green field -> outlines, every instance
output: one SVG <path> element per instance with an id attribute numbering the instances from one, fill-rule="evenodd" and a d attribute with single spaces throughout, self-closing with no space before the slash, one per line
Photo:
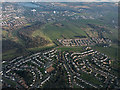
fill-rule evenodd
<path id="1" fill-rule="evenodd" d="M 97 80 L 94 76 L 86 74 L 87 73 L 81 72 L 81 78 L 83 78 L 83 79 L 88 81 L 96 85 L 98 85 L 102 84 L 102 82 Z"/>
<path id="2" fill-rule="evenodd" d="M 16 49 L 12 50 L 10 50 L 2 54 L 2 58 L 5 59 L 6 59 L 18 56 L 19 55 L 14 53 L 16 53 Z"/>
<path id="3" fill-rule="evenodd" d="M 74 52 L 72 51 L 76 52 L 80 52 L 83 51 L 83 47 L 66 47 L 62 46 L 64 47 L 57 47 L 57 50 L 63 51 L 67 51 Z"/>
<path id="4" fill-rule="evenodd" d="M 55 24 L 49 24 L 45 25 L 43 29 L 41 30 L 44 34 L 45 35 L 49 37 L 49 38 L 53 40 L 65 38 L 76 38 L 73 36 L 87 36 L 85 32 L 83 30 L 82 31 L 80 27 L 78 27 L 70 22 L 60 22 L 59 23 L 64 25 L 60 27 L 53 25 Z"/>
<path id="5" fill-rule="evenodd" d="M 109 47 L 96 46 L 92 47 L 93 49 L 98 51 L 107 55 L 113 59 L 117 59 L 118 55 L 117 57 L 118 53 L 118 47 L 115 45 L 113 45 Z"/>

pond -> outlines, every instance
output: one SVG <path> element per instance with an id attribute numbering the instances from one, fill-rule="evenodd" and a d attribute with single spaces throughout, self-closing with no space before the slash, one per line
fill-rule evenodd
<path id="1" fill-rule="evenodd" d="M 40 7 L 35 4 L 30 2 L 20 2 L 22 3 L 18 3 L 18 4 L 23 6 L 35 8 L 38 7 Z"/>

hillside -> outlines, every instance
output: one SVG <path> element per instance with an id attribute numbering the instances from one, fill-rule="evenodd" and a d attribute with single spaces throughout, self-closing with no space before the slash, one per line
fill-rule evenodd
<path id="1" fill-rule="evenodd" d="M 17 56 L 25 55 L 39 51 L 42 49 L 48 48 L 55 47 L 59 45 L 59 42 L 57 42 L 57 39 L 61 39 L 90 38 L 106 38 L 112 40 L 112 44 L 118 45 L 117 44 L 118 40 L 117 21 L 117 5 L 114 3 L 63 3 L 56 3 L 53 7 L 52 3 L 31 3 L 33 4 L 27 3 L 4 3 L 3 6 L 3 15 L 10 14 L 10 17 L 6 18 L 3 19 L 4 24 L 3 25 L 3 59 L 9 59 L 13 58 Z M 10 12 L 5 13 L 5 8 L 6 10 L 8 9 L 4 7 L 8 5 L 12 5 L 11 10 Z M 13 9 L 17 10 L 16 11 L 16 12 L 11 11 Z M 11 12 L 13 12 L 13 17 L 11 16 Z M 7 21 L 8 25 L 7 27 L 5 22 Z M 35 12 L 31 11 L 33 10 L 37 10 Z M 28 5 L 34 5 L 32 6 L 28 7 L 30 6 Z M 14 55 L 12 54 L 17 53 Z M 96 10 L 100 9 L 99 10 L 99 11 Z"/>

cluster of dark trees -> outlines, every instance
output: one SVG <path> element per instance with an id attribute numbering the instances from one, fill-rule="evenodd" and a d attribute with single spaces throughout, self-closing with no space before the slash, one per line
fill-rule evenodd
<path id="1" fill-rule="evenodd" d="M 24 41 L 24 45 L 26 48 L 30 48 L 39 46 L 43 46 L 49 43 L 50 42 L 44 39 L 44 38 L 39 36 L 35 37 L 31 37 L 27 35 L 21 34 L 19 34 L 19 37 Z"/>
<path id="2" fill-rule="evenodd" d="M 13 41 L 9 40 L 2 40 L 2 52 L 5 52 L 12 49 L 19 48 L 20 48 L 20 51 L 22 46 L 19 44 Z"/>
<path id="3" fill-rule="evenodd" d="M 39 46 L 43 46 L 49 43 L 49 41 L 45 40 L 46 39 L 40 36 L 32 37 L 32 35 L 31 35 L 34 30 L 35 32 L 35 30 L 40 28 L 42 24 L 43 25 L 44 24 L 40 22 L 36 22 L 35 24 L 30 26 L 24 27 L 20 30 L 18 31 L 17 35 L 21 40 L 22 38 L 22 40 L 25 45 L 23 45 L 27 48 L 30 48 Z"/>
<path id="4" fill-rule="evenodd" d="M 19 71 L 15 70 L 14 72 L 19 76 L 23 78 L 28 86 L 29 85 L 32 83 L 33 77 L 32 73 L 31 73 L 28 71 Z M 28 80 L 28 78 L 29 78 L 29 79 Z"/>
<path id="5" fill-rule="evenodd" d="M 73 37 L 80 38 L 86 38 L 86 36 L 75 36 Z"/>
<path id="6" fill-rule="evenodd" d="M 59 66 L 61 67 L 57 67 L 56 70 L 57 72 L 55 76 L 54 74 L 52 78 L 51 76 L 51 80 L 50 78 L 49 82 L 47 82 L 44 86 L 44 88 L 69 88 L 68 78 L 66 74 L 66 71 L 65 71 L 63 66 Z M 55 73 L 55 72 L 56 71 L 52 72 Z"/>

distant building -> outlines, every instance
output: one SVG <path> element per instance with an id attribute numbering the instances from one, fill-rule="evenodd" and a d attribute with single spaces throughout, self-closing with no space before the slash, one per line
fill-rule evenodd
<path id="1" fill-rule="evenodd" d="M 56 11 L 53 11 L 54 14 L 56 14 Z"/>
<path id="2" fill-rule="evenodd" d="M 34 12 L 37 11 L 35 10 L 37 9 L 34 9 L 30 11 Z"/>
<path id="3" fill-rule="evenodd" d="M 54 69 L 51 65 L 50 67 L 45 70 L 48 72 L 48 73 L 53 71 Z"/>

